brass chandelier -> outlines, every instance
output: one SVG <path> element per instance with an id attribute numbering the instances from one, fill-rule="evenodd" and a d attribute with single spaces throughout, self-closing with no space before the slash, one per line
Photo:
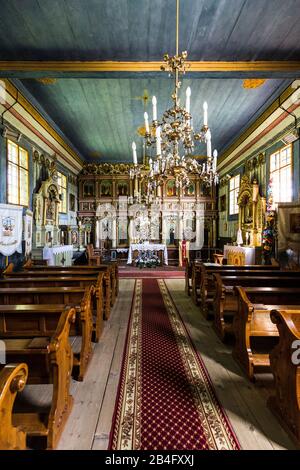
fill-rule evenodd
<path id="1" fill-rule="evenodd" d="M 203 105 L 204 117 L 203 126 L 199 132 L 195 132 L 192 125 L 192 117 L 190 111 L 190 104 L 191 90 L 189 86 L 186 90 L 186 100 L 185 107 L 180 105 L 179 92 L 181 85 L 179 78 L 180 74 L 185 74 L 187 67 L 186 61 L 187 57 L 186 50 L 179 55 L 179 0 L 176 0 L 176 52 L 175 56 L 164 55 L 164 64 L 160 69 L 167 72 L 174 77 L 174 90 L 171 96 L 173 103 L 172 107 L 164 112 L 161 119 L 157 119 L 157 101 L 154 95 L 152 99 L 153 113 L 153 119 L 150 127 L 147 111 L 144 113 L 145 125 L 145 140 L 148 147 L 156 146 L 156 157 L 149 159 L 149 171 L 146 177 L 148 193 L 155 194 L 158 187 L 162 185 L 164 180 L 170 177 L 174 178 L 176 187 L 181 189 L 186 188 L 190 185 L 190 175 L 197 175 L 202 182 L 210 186 L 218 183 L 217 164 L 217 150 L 212 153 L 211 140 L 211 132 L 208 126 L 208 107 L 205 101 Z M 200 164 L 192 155 L 196 141 L 207 144 L 207 153 L 206 162 Z M 139 178 L 143 177 L 137 163 L 136 145 L 134 141 L 132 145 L 134 166 L 130 174 L 131 178 Z"/>

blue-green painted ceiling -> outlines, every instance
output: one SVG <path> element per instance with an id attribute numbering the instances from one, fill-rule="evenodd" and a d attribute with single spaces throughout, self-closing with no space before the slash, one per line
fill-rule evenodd
<path id="1" fill-rule="evenodd" d="M 31 79 L 22 81 L 22 85 L 34 98 L 87 160 L 117 162 L 132 160 L 131 144 L 134 139 L 138 145 L 140 159 L 142 156 L 142 139 L 136 131 L 143 123 L 143 115 L 146 108 L 151 120 L 152 112 L 151 96 L 156 95 L 158 102 L 158 117 L 172 104 L 171 95 L 173 87 L 173 80 L 157 79 L 58 79 L 54 84 L 46 85 Z M 271 103 L 274 99 L 289 83 L 278 79 L 267 80 L 259 89 L 243 89 L 243 81 L 239 79 L 183 79 L 181 91 L 181 101 L 184 105 L 186 87 L 190 86 L 192 90 L 191 103 L 191 112 L 193 116 L 193 126 L 197 131 L 203 123 L 203 101 L 207 100 L 209 108 L 209 123 L 212 133 L 213 146 L 221 151 Z M 200 145 L 195 149 L 195 154 L 203 154 L 205 148 Z M 146 107 L 143 97 L 146 91 L 149 97 Z"/>
<path id="2" fill-rule="evenodd" d="M 0 60 L 109 60 L 138 61 L 161 60 L 165 52 L 173 55 L 175 46 L 175 0 L 0 0 Z M 155 94 L 158 100 L 160 113 L 170 105 L 172 82 L 165 74 L 137 74 L 133 76 L 119 74 L 88 78 L 74 74 L 69 78 L 59 77 L 53 85 L 45 85 L 35 80 L 36 75 L 20 75 L 16 72 L 11 76 L 22 79 L 19 83 L 24 92 L 59 128 L 86 160 L 119 162 L 131 160 L 131 143 L 134 138 L 142 155 L 141 141 L 136 131 L 143 123 L 144 101 L 140 98 L 146 89 L 150 97 Z M 300 0 L 180 0 L 180 50 L 187 50 L 191 60 L 229 61 L 286 60 L 300 60 Z M 192 101 L 191 110 L 194 117 L 194 127 L 198 129 L 202 121 L 202 104 L 205 99 L 209 106 L 209 121 L 213 138 L 213 146 L 222 151 L 288 86 L 293 77 L 289 75 L 289 82 L 283 76 L 270 74 L 265 84 L 258 89 L 243 89 L 241 75 L 228 78 L 213 78 L 209 75 L 187 74 L 183 84 L 183 93 L 189 84 L 192 88 Z M 195 153 L 203 154 L 204 148 L 199 146 Z M 151 113 L 151 102 L 146 110 Z"/>
<path id="3" fill-rule="evenodd" d="M 0 60 L 67 60 L 160 60 L 165 52 L 174 53 L 175 35 L 175 0 L 0 0 Z M 300 58 L 300 0 L 181 0 L 180 25 L 180 50 L 188 50 L 190 60 L 291 60 Z"/>

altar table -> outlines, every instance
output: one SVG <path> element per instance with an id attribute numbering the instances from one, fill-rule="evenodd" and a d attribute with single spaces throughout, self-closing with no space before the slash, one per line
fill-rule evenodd
<path id="1" fill-rule="evenodd" d="M 49 266 L 72 266 L 73 249 L 73 245 L 60 245 L 62 246 L 46 247 L 43 248 L 43 260 L 46 260 Z"/>
<path id="2" fill-rule="evenodd" d="M 138 252 L 147 251 L 155 252 L 156 251 L 163 251 L 164 260 L 164 264 L 168 266 L 168 255 L 167 248 L 165 244 L 153 244 L 148 243 L 144 243 L 134 244 L 130 244 L 128 253 L 128 257 L 127 264 L 131 264 L 133 260 L 133 252 L 137 250 Z"/>
<path id="3" fill-rule="evenodd" d="M 255 263 L 255 248 L 253 247 L 248 247 L 228 245 L 224 245 L 224 256 L 227 260 L 227 264 L 240 265 L 254 265 Z"/>

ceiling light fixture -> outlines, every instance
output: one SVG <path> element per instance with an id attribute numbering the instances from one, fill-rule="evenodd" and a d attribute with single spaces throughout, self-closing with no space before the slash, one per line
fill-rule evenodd
<path id="1" fill-rule="evenodd" d="M 179 54 L 178 50 L 179 40 L 179 0 L 176 0 L 176 56 L 163 55 L 165 64 L 161 66 L 162 71 L 167 71 L 174 79 L 174 90 L 172 94 L 173 106 L 164 112 L 161 119 L 157 119 L 157 100 L 154 95 L 152 99 L 153 119 L 150 126 L 148 112 L 144 112 L 145 128 L 145 139 L 148 147 L 156 147 L 155 157 L 149 159 L 150 172 L 146 175 L 148 193 L 155 193 L 157 187 L 161 185 L 166 178 L 173 177 L 177 188 L 183 189 L 190 185 L 190 175 L 193 174 L 200 178 L 206 185 L 218 184 L 217 159 L 218 154 L 215 149 L 212 155 L 211 132 L 208 126 L 208 105 L 204 101 L 203 108 L 204 116 L 203 125 L 199 132 L 194 132 L 190 110 L 191 94 L 191 89 L 187 86 L 185 107 L 180 105 L 179 92 L 181 85 L 179 78 L 180 74 L 185 74 L 187 67 L 186 61 L 187 57 L 186 51 Z M 205 163 L 199 163 L 192 155 L 196 140 L 207 144 L 207 154 Z M 143 177 L 137 163 L 136 143 L 132 143 L 134 165 L 130 173 L 131 179 Z"/>

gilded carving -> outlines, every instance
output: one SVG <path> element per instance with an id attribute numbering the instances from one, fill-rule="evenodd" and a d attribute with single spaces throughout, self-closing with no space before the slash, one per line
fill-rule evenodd
<path id="1" fill-rule="evenodd" d="M 99 164 L 93 163 L 88 163 L 84 165 L 84 166 L 81 172 L 82 175 L 121 175 L 128 174 L 130 169 L 134 164 L 120 163 L 116 164 L 106 163 Z M 145 169 L 145 166 L 141 165 L 141 170 Z"/>
<path id="2" fill-rule="evenodd" d="M 242 231 L 244 241 L 250 234 L 250 246 L 261 246 L 261 238 L 264 222 L 264 215 L 265 207 L 264 198 L 261 197 L 259 193 L 259 185 L 256 179 L 251 182 L 248 175 L 243 175 L 237 201 L 239 206 L 239 227 Z"/>

